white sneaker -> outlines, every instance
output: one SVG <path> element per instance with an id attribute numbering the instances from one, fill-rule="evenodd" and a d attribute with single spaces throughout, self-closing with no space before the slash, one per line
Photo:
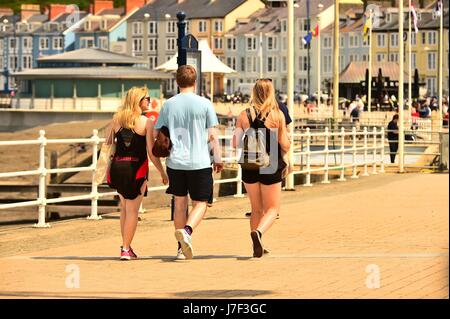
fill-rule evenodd
<path id="1" fill-rule="evenodd" d="M 192 259 L 193 257 L 193 249 L 191 236 L 183 229 L 179 229 L 175 231 L 175 236 L 178 242 L 180 243 L 182 251 L 186 259 Z"/>
<path id="2" fill-rule="evenodd" d="M 183 253 L 181 248 L 179 249 L 178 250 L 178 254 L 177 252 L 176 260 L 185 260 L 186 258 Z"/>

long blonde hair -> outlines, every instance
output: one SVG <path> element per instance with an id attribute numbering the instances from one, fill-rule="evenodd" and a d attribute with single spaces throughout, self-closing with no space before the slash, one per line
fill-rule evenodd
<path id="1" fill-rule="evenodd" d="M 258 79 L 253 88 L 251 97 L 250 102 L 255 108 L 262 117 L 266 117 L 269 112 L 274 113 L 274 119 L 278 121 L 280 116 L 280 110 L 277 101 L 275 97 L 275 91 L 271 80 L 267 79 Z M 270 112 L 274 110 L 277 112 Z"/>
<path id="2" fill-rule="evenodd" d="M 145 87 L 132 87 L 127 93 L 125 98 L 122 104 L 114 116 L 114 120 L 122 127 L 129 129 L 134 129 L 136 121 L 140 116 L 142 112 L 140 108 L 140 103 L 148 94 L 148 89 Z"/>

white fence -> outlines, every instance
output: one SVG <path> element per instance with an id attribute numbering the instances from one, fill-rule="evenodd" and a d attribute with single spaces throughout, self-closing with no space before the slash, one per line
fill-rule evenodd
<path id="1" fill-rule="evenodd" d="M 23 176 L 39 176 L 38 195 L 36 200 L 4 204 L 0 204 L 0 209 L 7 209 L 32 206 L 38 206 L 38 221 L 35 227 L 49 227 L 45 220 L 47 204 L 58 203 L 89 199 L 91 200 L 91 213 L 88 219 L 97 220 L 101 218 L 98 214 L 97 205 L 99 197 L 115 196 L 117 192 L 109 192 L 99 193 L 98 188 L 94 181 L 95 170 L 97 163 L 97 157 L 99 146 L 105 139 L 98 137 L 98 131 L 94 129 L 92 138 L 72 139 L 46 139 L 45 131 L 41 130 L 39 138 L 34 140 L 10 141 L 0 141 L 0 147 L 18 145 L 39 145 L 39 167 L 35 170 L 0 173 L 0 178 L 7 178 Z M 339 181 L 345 181 L 345 173 L 347 168 L 352 168 L 351 178 L 358 178 L 357 167 L 362 165 L 363 169 L 362 176 L 369 176 L 369 166 L 372 174 L 384 172 L 385 139 L 384 129 L 379 130 L 375 128 L 370 133 L 366 128 L 362 131 L 356 131 L 356 127 L 350 132 L 344 130 L 333 132 L 326 129 L 321 132 L 312 132 L 308 129 L 303 133 L 294 134 L 294 140 L 297 142 L 305 140 L 306 148 L 299 151 L 294 151 L 294 155 L 305 158 L 306 168 L 294 171 L 293 175 L 305 174 L 306 178 L 305 186 L 311 186 L 311 174 L 317 172 L 324 172 L 323 183 L 329 183 L 329 170 L 340 170 L 340 176 Z M 54 168 L 50 169 L 46 168 L 46 145 L 51 144 L 74 144 L 77 143 L 92 144 L 92 164 L 86 167 Z M 70 172 L 92 172 L 91 194 L 46 199 L 46 183 L 48 174 L 61 173 Z M 223 162 L 237 166 L 237 174 L 236 178 L 220 179 L 215 179 L 214 184 L 237 183 L 235 197 L 243 197 L 242 180 L 242 172 L 235 152 L 227 153 L 225 148 L 226 156 L 221 157 Z M 315 151 L 311 149 L 312 140 L 317 138 L 324 139 L 324 149 Z M 319 165 L 311 165 L 312 156 L 323 155 L 325 162 Z M 339 165 L 331 165 L 328 159 L 329 155 L 340 155 Z M 219 139 L 231 144 L 232 135 L 221 135 Z M 329 147 L 331 139 L 333 143 L 338 138 L 340 147 L 336 150 Z M 165 190 L 167 186 L 148 187 L 149 192 Z M 355 160 L 358 153 L 363 155 L 363 161 Z M 345 159 L 345 154 L 352 154 L 350 162 Z M 358 146 L 358 141 L 362 140 L 363 144 Z M 350 141 L 351 147 L 347 147 Z"/>

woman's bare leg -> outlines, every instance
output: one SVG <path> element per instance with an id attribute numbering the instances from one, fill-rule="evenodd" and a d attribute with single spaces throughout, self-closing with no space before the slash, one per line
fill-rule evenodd
<path id="1" fill-rule="evenodd" d="M 141 195 L 138 195 L 138 197 L 132 200 L 126 200 L 125 205 L 126 203 L 126 219 L 124 225 L 123 248 L 127 250 L 129 249 L 137 228 L 138 216 L 139 209 L 142 201 L 144 192 L 146 187 L 146 182 L 144 182 L 141 188 Z"/>
<path id="2" fill-rule="evenodd" d="M 122 240 L 123 242 L 124 234 L 124 227 L 126 219 L 126 202 L 125 198 L 121 195 L 119 193 L 120 203 L 120 223 Z"/>
<path id="3" fill-rule="evenodd" d="M 244 184 L 251 203 L 251 210 L 250 225 L 251 231 L 257 230 L 259 224 L 263 215 L 263 211 L 261 195 L 260 183 L 249 184 L 245 183 Z"/>
<path id="4" fill-rule="evenodd" d="M 281 183 L 278 183 L 270 185 L 265 185 L 261 184 L 261 197 L 263 205 L 263 216 L 258 224 L 257 229 L 262 233 L 267 232 L 276 220 L 280 205 L 281 187 Z"/>

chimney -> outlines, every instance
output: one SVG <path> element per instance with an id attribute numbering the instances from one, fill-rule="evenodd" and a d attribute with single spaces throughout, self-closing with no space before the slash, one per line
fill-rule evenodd
<path id="1" fill-rule="evenodd" d="M 55 18 L 61 14 L 66 12 L 66 5 L 62 4 L 50 4 L 48 7 L 48 13 L 49 19 L 50 21 L 55 19 Z"/>
<path id="2" fill-rule="evenodd" d="M 143 7 L 146 3 L 148 1 L 144 0 L 125 0 L 125 14 L 127 15 L 134 10 L 134 9 Z"/>
<path id="3" fill-rule="evenodd" d="M 113 1 L 111 0 L 94 0 L 90 7 L 90 12 L 95 15 L 99 13 L 101 11 L 105 9 L 113 9 L 114 7 Z"/>
<path id="4" fill-rule="evenodd" d="M 39 5 L 27 4 L 22 4 L 21 7 L 21 19 L 22 21 L 26 20 L 32 16 L 35 15 L 40 14 L 40 7 Z"/>

